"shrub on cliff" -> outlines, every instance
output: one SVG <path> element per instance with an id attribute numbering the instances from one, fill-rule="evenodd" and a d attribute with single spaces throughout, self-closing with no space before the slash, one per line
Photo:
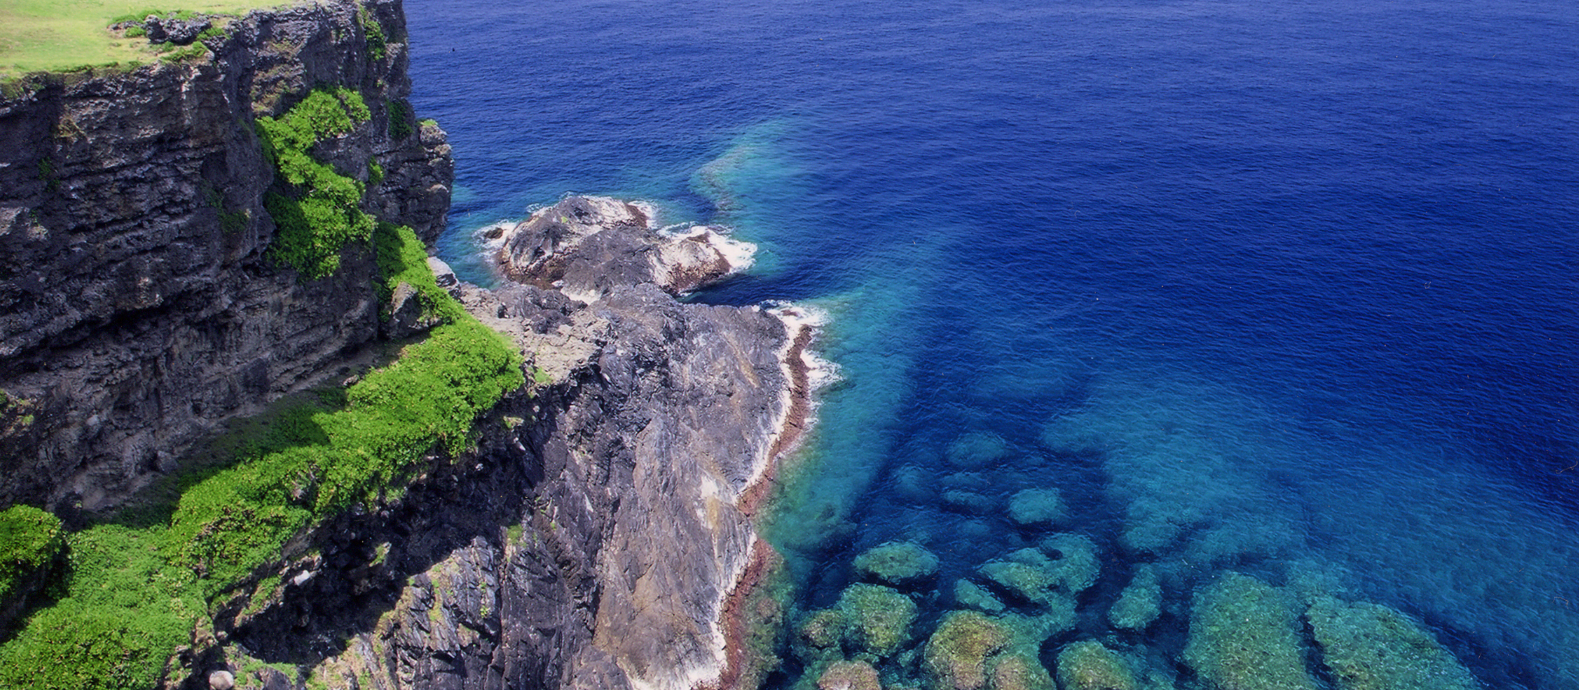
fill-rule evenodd
<path id="1" fill-rule="evenodd" d="M 340 87 L 316 89 L 279 118 L 264 117 L 257 119 L 265 150 L 288 188 L 285 192 L 269 192 L 264 203 L 279 229 L 271 250 L 274 257 L 298 270 L 305 278 L 314 279 L 332 275 L 339 268 L 340 252 L 350 240 L 368 241 L 374 230 L 374 219 L 358 207 L 366 188 L 361 182 L 337 172 L 333 167 L 314 158 L 309 150 L 321 140 L 349 133 L 372 116 L 361 95 L 353 90 Z"/>
<path id="2" fill-rule="evenodd" d="M 25 578 L 53 560 L 63 546 L 61 523 L 55 516 L 40 509 L 24 505 L 17 505 L 0 512 L 0 603 L 4 603 L 12 596 L 17 585 Z"/>

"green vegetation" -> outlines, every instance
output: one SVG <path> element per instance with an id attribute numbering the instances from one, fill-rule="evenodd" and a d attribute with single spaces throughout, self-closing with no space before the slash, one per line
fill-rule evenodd
<path id="1" fill-rule="evenodd" d="M 365 34 L 369 60 L 373 62 L 382 62 L 387 55 L 387 37 L 381 24 L 364 7 L 359 10 L 358 21 Z"/>
<path id="2" fill-rule="evenodd" d="M 60 520 L 48 512 L 27 505 L 17 505 L 0 512 L 0 603 L 9 600 L 19 582 L 39 569 L 49 564 L 59 553 L 64 544 Z"/>
<path id="3" fill-rule="evenodd" d="M 370 119 L 370 113 L 360 94 L 350 89 L 340 87 L 317 89 L 279 118 L 263 117 L 258 119 L 265 150 L 276 166 L 282 179 L 292 188 L 285 194 L 270 192 L 264 202 L 279 229 L 271 251 L 276 259 L 293 267 L 307 279 L 323 278 L 338 270 L 341 249 L 351 240 L 368 240 L 374 228 L 374 219 L 358 207 L 365 190 L 362 183 L 340 173 L 309 155 L 311 147 L 322 139 L 350 133 L 357 125 Z"/>
<path id="4" fill-rule="evenodd" d="M 71 573 L 64 598 L 32 616 L 17 637 L 0 649 L 0 687 L 58 690 L 85 688 L 148 688 L 157 682 L 175 648 L 189 641 L 194 622 L 203 611 L 191 577 L 164 562 L 157 555 L 163 531 L 102 524 L 68 537 Z"/>
<path id="5" fill-rule="evenodd" d="M 178 14 L 175 10 L 146 7 L 147 0 L 75 0 L 68 2 L 53 0 L 8 0 L 0 5 L 0 74 L 14 76 L 37 71 L 66 71 L 88 66 L 150 63 L 156 58 L 140 28 L 120 33 L 106 28 L 120 21 L 137 21 L 151 14 L 166 16 Z M 239 15 L 249 10 L 286 4 L 277 0 L 180 0 L 184 14 Z"/>
<path id="6" fill-rule="evenodd" d="M 387 102 L 388 122 L 388 132 L 391 138 L 398 141 L 409 137 L 413 131 L 412 123 L 413 113 L 410 105 L 404 100 L 391 99 Z"/>
<path id="7" fill-rule="evenodd" d="M 416 288 L 428 312 L 443 319 L 425 340 L 405 346 L 396 362 L 372 372 L 341 393 L 325 392 L 314 402 L 294 405 L 212 446 L 229 451 L 236 463 L 165 484 L 174 505 L 120 516 L 118 524 L 100 524 L 66 538 L 71 568 L 54 605 L 36 612 L 13 640 L 0 647 L 0 688 L 150 688 L 158 684 L 175 649 L 188 643 L 207 607 L 283 556 L 287 540 L 354 507 L 371 505 L 399 493 L 432 461 L 435 450 L 455 456 L 471 443 L 472 422 L 509 391 L 525 385 L 522 359 L 504 337 L 471 318 L 433 279 L 422 243 L 409 228 L 380 224 L 375 241 L 384 295 L 403 282 Z M 326 92 L 336 108 L 311 107 L 300 112 L 319 117 L 318 123 L 281 120 L 276 140 L 341 124 L 351 116 L 351 98 Z M 6 552 L 49 553 L 32 546 L 49 539 L 5 537 Z M 273 590 L 273 579 L 266 578 L 253 597 Z M 53 520 L 13 508 L 27 520 Z M 34 563 L 44 556 L 17 558 L 18 563 Z"/>
<path id="8" fill-rule="evenodd" d="M 387 303 L 398 285 L 404 283 L 417 290 L 423 303 L 425 315 L 435 315 L 446 321 L 452 322 L 470 320 L 463 307 L 451 297 L 447 291 L 437 285 L 435 278 L 427 263 L 427 254 L 423 244 L 410 228 L 380 222 L 374 242 L 380 273 L 384 278 L 379 287 L 381 299 Z"/>

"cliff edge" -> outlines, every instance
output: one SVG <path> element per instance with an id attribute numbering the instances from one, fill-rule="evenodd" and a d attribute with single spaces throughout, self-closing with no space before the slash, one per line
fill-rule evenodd
<path id="1" fill-rule="evenodd" d="M 94 510 L 114 506 L 157 476 L 176 470 L 192 444 L 232 418 L 254 414 L 272 400 L 336 374 L 346 358 L 378 337 L 380 301 L 371 284 L 377 270 L 370 247 L 349 245 L 340 271 L 312 281 L 270 255 L 280 227 L 265 207 L 266 194 L 279 184 L 258 131 L 258 118 L 279 116 L 317 87 L 340 86 L 360 95 L 370 115 L 353 130 L 318 145 L 313 152 L 368 189 L 359 204 L 378 219 L 411 227 L 429 241 L 442 231 L 454 172 L 443 131 L 414 121 L 409 105 L 404 16 L 399 0 L 324 3 L 251 14 L 228 23 L 223 35 L 208 40 L 209 58 L 121 70 L 110 68 L 30 77 L 8 86 L 0 100 L 0 387 L 8 396 L 11 420 L 0 427 L 0 504 L 23 502 Z"/>
<path id="2" fill-rule="evenodd" d="M 407 102 L 405 27 L 399 0 L 336 0 L 231 18 L 179 60 L 133 69 L 83 70 L 8 83 L 0 104 L 0 514 L 33 536 L 25 558 L 0 569 L 0 678 L 61 687 L 689 688 L 735 685 L 743 670 L 740 602 L 761 579 L 772 550 L 756 538 L 750 519 L 774 458 L 792 445 L 807 417 L 806 351 L 812 328 L 791 310 L 682 303 L 674 298 L 749 265 L 749 248 L 708 227 L 661 234 L 647 212 L 625 201 L 572 197 L 511 228 L 500 228 L 500 272 L 518 281 L 492 291 L 461 283 L 421 248 L 444 228 L 454 164 L 441 129 L 416 121 Z M 510 354 L 468 371 L 460 357 L 444 358 L 451 344 L 491 353 L 497 330 Z M 246 449 L 214 443 L 252 430 L 274 435 Z M 406 414 L 400 402 L 434 401 L 445 415 Z M 441 421 L 417 434 L 388 421 L 406 418 Z"/>

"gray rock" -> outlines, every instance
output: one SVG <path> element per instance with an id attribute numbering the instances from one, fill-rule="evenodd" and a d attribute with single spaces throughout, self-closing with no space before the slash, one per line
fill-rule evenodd
<path id="1" fill-rule="evenodd" d="M 674 296 L 717 282 L 741 267 L 731 262 L 747 263 L 751 247 L 729 240 L 712 228 L 701 227 L 681 236 L 655 232 L 647 213 L 633 204 L 603 197 L 568 197 L 504 232 L 498 258 L 501 269 L 511 279 L 544 288 L 556 287 L 577 300 L 594 302 L 619 285 L 651 284 Z"/>
<path id="2" fill-rule="evenodd" d="M 142 25 L 150 42 L 157 43 L 167 42 L 184 46 L 195 42 L 201 33 L 212 26 L 212 22 L 207 18 L 179 19 L 172 17 L 162 18 L 155 15 L 146 18 Z"/>
<path id="3" fill-rule="evenodd" d="M 208 685 L 211 690 L 232 690 L 235 686 L 235 679 L 233 674 L 227 670 L 217 670 L 212 672 L 208 676 Z"/>

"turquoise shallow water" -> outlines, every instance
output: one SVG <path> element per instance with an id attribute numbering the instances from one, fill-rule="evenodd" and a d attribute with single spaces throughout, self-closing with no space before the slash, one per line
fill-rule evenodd
<path id="1" fill-rule="evenodd" d="M 1151 650 L 1183 686 L 1195 677 L 1179 662 L 1193 589 L 1230 569 L 1279 585 L 1387 604 L 1422 622 L 1489 687 L 1579 688 L 1579 430 L 1573 407 L 1579 396 L 1579 109 L 1579 15 L 1557 0 L 1482 5 L 1458 1 L 1250 3 L 1242 0 L 923 3 L 913 6 L 793 2 L 545 2 L 522 8 L 465 0 L 409 1 L 417 111 L 445 125 L 459 160 L 455 207 L 441 252 L 473 280 L 487 282 L 471 232 L 576 191 L 649 199 L 672 221 L 720 221 L 763 249 L 752 273 L 696 298 L 733 304 L 783 298 L 816 304 L 834 317 L 821 346 L 843 377 L 823 393 L 819 426 L 767 531 L 791 560 L 804 609 L 831 605 L 851 580 L 854 555 L 892 538 L 918 541 L 941 557 L 937 593 L 922 599 L 923 621 L 953 607 L 952 582 L 1043 535 L 1011 523 L 1008 501 L 1024 488 L 1059 489 L 1070 519 L 1053 529 L 1089 535 L 1103 559 L 1099 583 L 1080 597 L 1080 624 L 1048 646 L 1086 638 Z M 1143 634 L 1116 635 L 1101 615 L 1141 562 L 1164 571 L 1164 617 Z M 793 662 L 775 684 L 797 681 Z"/>

